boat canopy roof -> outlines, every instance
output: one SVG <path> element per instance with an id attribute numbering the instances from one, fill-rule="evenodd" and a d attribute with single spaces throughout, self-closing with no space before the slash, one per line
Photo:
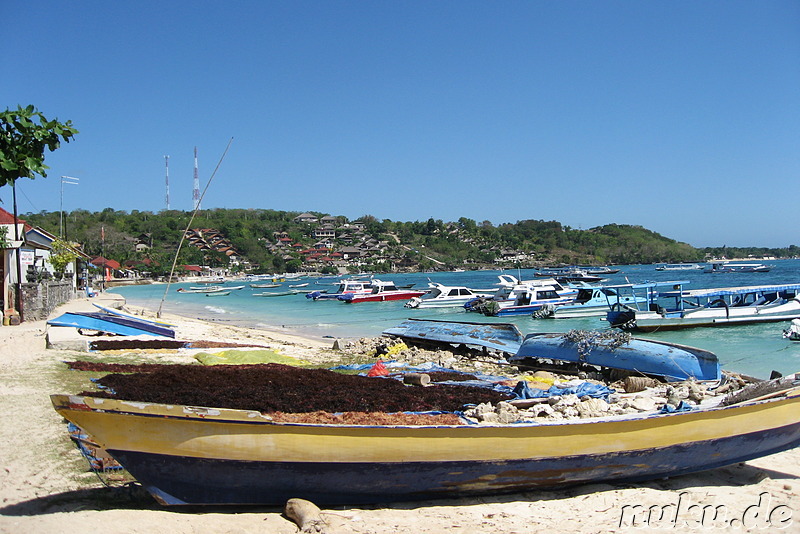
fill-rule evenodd
<path id="1" fill-rule="evenodd" d="M 661 281 L 657 282 L 655 281 L 638 283 L 632 284 L 633 283 L 612 285 L 603 285 L 602 288 L 615 289 L 645 289 L 665 287 L 669 286 L 674 289 L 677 287 L 681 287 L 685 284 L 689 284 L 691 282 L 684 280 L 680 281 Z"/>
<path id="2" fill-rule="evenodd" d="M 751 294 L 773 293 L 791 290 L 796 291 L 800 291 L 800 283 L 794 284 L 765 285 L 755 286 L 748 286 L 725 288 L 688 290 L 684 291 L 676 291 L 663 293 L 663 296 L 671 297 L 694 298 L 702 298 L 720 296 Z"/>

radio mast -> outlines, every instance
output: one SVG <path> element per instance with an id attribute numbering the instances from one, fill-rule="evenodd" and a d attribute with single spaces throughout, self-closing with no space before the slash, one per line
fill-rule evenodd
<path id="1" fill-rule="evenodd" d="M 196 211 L 200 209 L 200 197 L 199 182 L 198 169 L 197 152 L 197 148 L 195 145 L 194 150 L 194 176 L 193 199 L 193 207 Z"/>
<path id="2" fill-rule="evenodd" d="M 169 155 L 165 155 L 166 178 L 166 210 L 170 210 L 170 202 L 169 181 L 169 169 L 168 165 Z"/>

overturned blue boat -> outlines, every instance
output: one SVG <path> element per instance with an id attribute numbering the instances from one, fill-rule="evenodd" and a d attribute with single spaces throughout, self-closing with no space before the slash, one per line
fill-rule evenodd
<path id="1" fill-rule="evenodd" d="M 384 330 L 383 334 L 408 340 L 416 343 L 437 345 L 446 344 L 456 347 L 460 345 L 472 348 L 489 349 L 515 355 L 523 340 L 523 336 L 519 330 L 514 324 L 506 323 L 486 323 L 415 319 L 408 319 L 397 326 Z"/>
<path id="2" fill-rule="evenodd" d="M 680 381 L 689 379 L 702 380 L 720 380 L 721 370 L 717 356 L 713 353 L 702 349 L 666 342 L 646 340 L 629 337 L 627 339 L 611 336 L 604 337 L 605 332 L 572 331 L 564 334 L 558 333 L 528 334 L 516 354 L 507 358 L 509 363 L 518 364 L 532 363 L 542 360 L 555 360 L 622 370 L 648 376 L 662 377 L 668 381 Z"/>
<path id="3" fill-rule="evenodd" d="M 82 330 L 88 330 L 124 336 L 148 335 L 175 338 L 175 331 L 167 326 L 150 321 L 99 312 L 67 312 L 56 318 L 48 320 L 47 324 L 52 326 L 73 327 Z"/>
<path id="4" fill-rule="evenodd" d="M 702 349 L 671 343 L 634 338 L 629 335 L 612 331 L 602 332 L 573 331 L 566 333 L 529 334 L 524 338 L 515 325 L 502 323 L 486 324 L 480 323 L 415 319 L 409 319 L 395 327 L 387 329 L 382 333 L 416 343 L 495 350 L 504 354 L 508 362 L 517 365 L 570 372 L 586 370 L 591 366 L 662 378 L 668 381 L 678 381 L 690 379 L 703 380 L 719 380 L 721 376 L 720 365 L 716 354 Z M 556 362 L 553 366 L 547 362 Z"/>

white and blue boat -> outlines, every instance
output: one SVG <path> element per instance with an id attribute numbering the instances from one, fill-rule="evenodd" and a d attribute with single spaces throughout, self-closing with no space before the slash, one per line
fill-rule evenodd
<path id="1" fill-rule="evenodd" d="M 657 265 L 655 269 L 657 271 L 697 271 L 705 269 L 704 265 L 696 263 L 680 263 L 674 264 L 666 263 Z"/>
<path id="2" fill-rule="evenodd" d="M 706 273 L 765 273 L 770 271 L 774 266 L 760 263 L 747 262 L 743 263 L 739 262 L 720 261 L 718 262 L 713 262 L 703 271 Z"/>
<path id="3" fill-rule="evenodd" d="M 647 307 L 615 306 L 607 315 L 607 319 L 612 327 L 647 332 L 659 330 L 671 330 L 692 327 L 748 324 L 767 322 L 788 321 L 800 317 L 800 283 L 788 284 L 749 286 L 711 289 L 683 290 L 682 284 L 675 284 L 673 290 L 660 293 L 649 293 Z"/>
<path id="4" fill-rule="evenodd" d="M 554 279 L 530 280 L 520 280 L 511 275 L 504 274 L 499 276 L 500 282 L 500 288 L 489 298 L 480 297 L 467 302 L 463 307 L 469 311 L 476 311 L 488 316 L 500 316 L 531 315 L 536 312 L 573 301 L 579 290 L 569 286 L 564 286 Z"/>
<path id="5" fill-rule="evenodd" d="M 435 282 L 428 282 L 429 290 L 423 295 L 411 298 L 404 306 L 408 308 L 432 308 L 461 307 L 468 302 L 478 298 L 489 298 L 492 294 L 494 290 L 483 290 L 473 289 L 463 286 L 448 286 Z"/>
<path id="6" fill-rule="evenodd" d="M 547 314 L 540 314 L 539 317 L 558 318 L 602 317 L 607 314 L 615 303 L 620 303 L 624 305 L 646 304 L 647 297 L 633 294 L 620 294 L 618 290 L 627 288 L 626 284 L 621 286 L 603 286 L 599 287 L 591 286 L 578 288 L 578 293 L 572 302 L 556 306 Z"/>

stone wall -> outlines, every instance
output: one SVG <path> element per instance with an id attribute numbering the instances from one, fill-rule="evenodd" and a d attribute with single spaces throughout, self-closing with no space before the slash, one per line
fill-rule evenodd
<path id="1" fill-rule="evenodd" d="M 76 298 L 76 293 L 73 285 L 71 281 L 51 281 L 38 284 L 22 284 L 23 314 L 25 321 L 29 321 L 46 319 L 53 310 L 59 305 Z"/>

